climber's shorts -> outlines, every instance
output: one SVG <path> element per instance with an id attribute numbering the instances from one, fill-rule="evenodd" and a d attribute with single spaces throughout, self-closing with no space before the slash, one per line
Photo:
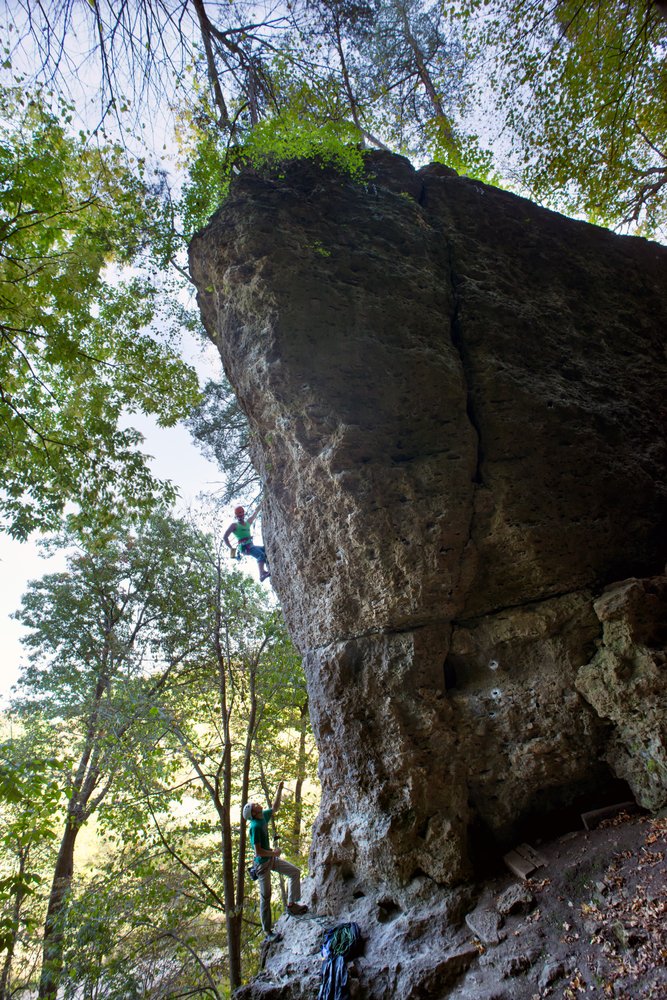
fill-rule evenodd
<path id="1" fill-rule="evenodd" d="M 263 562 L 267 561 L 266 551 L 263 546 L 252 545 L 243 547 L 242 551 L 244 555 L 249 555 L 255 558 L 259 562 Z"/>

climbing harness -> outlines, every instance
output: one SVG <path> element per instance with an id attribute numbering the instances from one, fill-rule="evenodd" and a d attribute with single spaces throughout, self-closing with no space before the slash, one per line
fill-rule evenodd
<path id="1" fill-rule="evenodd" d="M 321 950 L 321 954 L 324 960 L 322 968 L 322 980 L 317 1000 L 347 1000 L 349 995 L 347 963 L 361 952 L 362 940 L 360 929 L 355 922 L 341 924 L 324 931 Z"/>

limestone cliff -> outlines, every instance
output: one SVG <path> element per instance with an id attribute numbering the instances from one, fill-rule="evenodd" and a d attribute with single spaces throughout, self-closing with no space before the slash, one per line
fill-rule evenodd
<path id="1" fill-rule="evenodd" d="M 357 899 L 371 899 L 381 912 L 427 912 L 434 894 L 464 880 L 535 821 L 586 796 L 599 802 L 623 778 L 641 803 L 654 810 L 667 801 L 665 622 L 665 331 L 667 327 L 667 250 L 573 221 L 434 165 L 416 173 L 404 159 L 376 154 L 363 184 L 301 162 L 284 165 L 272 175 L 243 171 L 222 208 L 191 244 L 191 264 L 204 320 L 253 428 L 254 458 L 265 483 L 264 528 L 275 584 L 294 638 L 304 653 L 324 793 L 311 858 L 311 903 L 334 916 Z"/>

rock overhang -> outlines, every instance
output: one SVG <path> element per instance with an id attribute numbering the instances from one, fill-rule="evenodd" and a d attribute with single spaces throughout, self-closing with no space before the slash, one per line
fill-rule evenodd
<path id="1" fill-rule="evenodd" d="M 401 157 L 373 155 L 365 182 L 354 182 L 309 163 L 293 163 L 274 173 L 244 172 L 208 228 L 193 240 L 191 262 L 205 321 L 252 426 L 255 460 L 265 487 L 264 523 L 274 579 L 291 630 L 305 657 L 313 721 L 321 756 L 323 802 L 312 860 L 323 890 L 332 896 L 362 882 L 379 893 L 424 877 L 438 884 L 457 882 L 470 872 L 469 831 L 477 824 L 495 845 L 504 845 L 537 802 L 565 803 L 583 791 L 601 791 L 619 769 L 642 797 L 641 767 L 623 767 L 618 718 L 596 706 L 589 675 L 605 636 L 594 602 L 606 583 L 661 572 L 665 556 L 664 330 L 667 326 L 667 254 L 663 247 L 577 223 L 435 165 L 417 172 Z"/>

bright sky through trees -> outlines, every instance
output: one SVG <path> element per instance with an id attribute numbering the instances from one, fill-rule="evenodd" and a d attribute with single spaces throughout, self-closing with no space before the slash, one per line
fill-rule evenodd
<path id="1" fill-rule="evenodd" d="M 64 568 L 65 553 L 57 553 L 48 559 L 41 554 L 37 539 L 22 543 L 0 533 L 0 699 L 4 699 L 17 676 L 22 650 L 20 639 L 23 632 L 21 625 L 10 617 L 18 608 L 28 581 Z M 165 429 L 157 427 L 149 418 L 136 418 L 132 421 L 146 437 L 145 450 L 154 456 L 151 466 L 156 477 L 171 479 L 179 490 L 180 498 L 176 508 L 184 512 L 194 503 L 200 492 L 215 489 L 220 480 L 220 474 L 216 466 L 205 459 L 193 443 L 189 433 L 182 425 Z M 254 561 L 239 565 L 252 576 L 254 572 Z"/>

